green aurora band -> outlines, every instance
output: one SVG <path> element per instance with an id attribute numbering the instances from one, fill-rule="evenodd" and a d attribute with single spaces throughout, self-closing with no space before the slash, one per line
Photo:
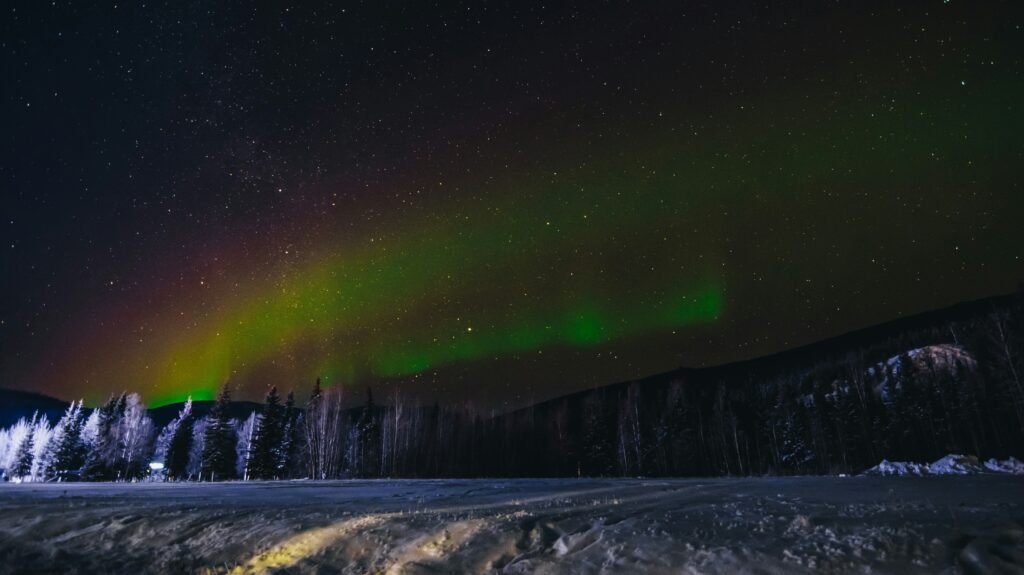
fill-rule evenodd
<path id="1" fill-rule="evenodd" d="M 698 138 L 684 131 L 655 131 L 639 137 L 643 149 L 618 148 L 606 157 L 562 158 L 551 150 L 534 152 L 550 159 L 551 171 L 502 176 L 483 200 L 445 207 L 446 216 L 394 222 L 373 240 L 346 238 L 319 243 L 301 266 L 219 296 L 211 312 L 193 325 L 169 323 L 160 330 L 168 335 L 144 350 L 127 370 L 132 378 L 147 377 L 149 402 L 156 406 L 192 397 L 206 400 L 225 382 L 245 382 L 246 374 L 274 364 L 306 379 L 322 375 L 332 384 L 411 375 L 443 366 L 559 346 L 585 348 L 690 326 L 715 323 L 738 302 L 727 289 L 733 272 L 720 267 L 728 247 L 720 241 L 724 232 L 694 233 L 697 228 L 748 226 L 764 232 L 763 214 L 772 213 L 800 219 L 810 216 L 794 212 L 794 197 L 832 188 L 827 207 L 843 217 L 882 222 L 862 204 L 858 189 L 927 185 L 975 187 L 981 173 L 993 177 L 1010 168 L 999 163 L 999 143 L 1010 140 L 1016 125 L 1002 114 L 1023 91 L 1019 82 L 986 84 L 979 78 L 971 105 L 955 100 L 916 101 L 903 107 L 867 98 L 840 113 L 800 114 L 805 101 L 798 90 L 764 102 L 761 109 L 722 110 Z M 807 251 L 805 262 L 822 261 L 824 245 L 781 232 L 780 249 Z M 832 237 L 833 250 L 855 251 L 872 230 Z M 951 124 L 959 125 L 972 136 L 952 139 L 943 131 Z M 902 101 L 911 101 L 919 87 L 894 86 Z M 486 185 L 471 175 L 457 183 L 463 190 Z M 775 125 L 774 117 L 803 118 L 794 124 Z M 789 143 L 791 133 L 801 133 L 801 146 Z M 727 219 L 721 213 L 730 210 L 742 219 Z M 644 256 L 660 267 L 638 263 Z"/>
<path id="2" fill-rule="evenodd" d="M 459 243 L 446 240 L 457 235 L 449 230 L 429 230 L 420 240 L 401 239 L 404 249 L 380 244 L 339 259 L 328 258 L 277 286 L 267 286 L 214 316 L 204 329 L 173 341 L 159 367 L 154 405 L 176 402 L 188 396 L 207 399 L 242 366 L 254 366 L 264 359 L 290 355 L 312 341 L 317 350 L 313 355 L 323 357 L 316 370 L 330 383 L 373 377 L 405 376 L 440 366 L 556 346 L 590 347 L 644 333 L 714 321 L 722 311 L 723 287 L 714 276 L 680 285 L 673 276 L 659 279 L 670 296 L 652 305 L 609 294 L 596 298 L 599 288 L 556 307 L 543 298 L 532 299 L 511 309 L 506 286 L 485 280 L 491 269 L 522 269 L 527 263 L 510 251 L 507 237 L 493 220 L 485 237 L 465 233 Z M 467 296 L 495 301 L 496 313 L 477 313 L 471 322 L 456 306 L 442 304 L 443 300 L 458 301 Z M 541 222 L 544 232 L 530 240 L 543 252 L 537 259 L 555 259 L 556 238 L 569 224 L 554 232 L 548 222 Z M 575 229 L 574 241 L 559 247 L 571 251 L 578 242 L 590 243 L 584 229 Z M 411 322 L 394 324 L 395 312 L 413 317 Z M 457 273 L 470 279 L 458 283 L 450 279 Z"/>

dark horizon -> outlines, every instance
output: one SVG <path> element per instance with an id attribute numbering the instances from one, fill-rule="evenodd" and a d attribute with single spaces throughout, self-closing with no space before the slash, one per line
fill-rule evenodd
<path id="1" fill-rule="evenodd" d="M 620 386 L 632 383 L 676 379 L 685 374 L 741 371 L 752 367 L 774 371 L 800 364 L 834 361 L 837 356 L 882 345 L 887 340 L 908 332 L 931 329 L 984 315 L 987 311 L 995 311 L 1020 301 L 1024 294 L 1024 286 L 1019 286 L 1016 291 L 968 301 L 962 301 L 946 307 L 924 311 L 910 316 L 900 317 L 766 355 L 739 359 L 730 362 L 703 366 L 679 366 L 660 372 L 645 374 L 635 378 L 609 382 L 596 386 L 583 386 L 578 389 L 570 389 L 561 394 L 539 398 L 517 405 L 507 405 L 500 409 L 477 402 L 476 408 L 497 413 L 514 411 L 602 388 Z M 386 404 L 391 392 L 398 389 L 404 398 L 425 405 L 437 402 L 466 403 L 457 397 L 438 397 L 419 394 L 415 388 L 401 386 L 401 382 L 379 382 L 379 385 L 343 386 L 350 408 L 359 409 L 368 391 L 376 394 L 378 403 Z M 300 408 L 317 382 L 323 383 L 322 377 L 312 376 L 307 384 L 294 387 L 271 384 L 283 394 L 293 393 Z M 184 400 L 154 405 L 139 390 L 126 388 L 112 393 L 93 404 L 85 402 L 84 407 L 96 408 L 120 393 L 140 393 L 150 410 L 181 406 Z M 85 398 L 64 398 L 36 391 L 0 387 L 3 390 L 38 394 L 67 404 Z M 246 398 L 233 400 L 258 406 L 263 398 Z M 197 402 L 214 403 L 215 399 L 193 398 Z M 943 338 L 936 338 L 927 344 L 943 343 Z M 232 393 L 237 393 L 238 387 L 228 386 Z"/>
<path id="2" fill-rule="evenodd" d="M 0 409 L 0 448 L 0 472 L 15 480 L 136 481 L 149 477 L 145 461 L 165 462 L 171 480 L 391 478 L 755 476 L 805 474 L 859 474 L 879 464 L 876 472 L 914 471 L 914 462 L 935 462 L 937 472 L 946 473 L 945 454 L 977 473 L 987 458 L 992 472 L 1018 472 L 1024 428 L 1024 391 L 1021 387 L 1021 335 L 1024 331 L 1024 291 L 915 316 L 792 351 L 755 360 L 702 369 L 684 369 L 582 391 L 499 413 L 468 401 L 419 401 L 415 394 L 321 389 L 319 379 L 306 397 L 271 388 L 261 404 L 234 401 L 230 389 L 221 389 L 216 402 L 147 408 L 138 393 L 117 394 L 95 409 L 32 405 L 32 398 L 23 398 L 20 417 L 5 400 Z M 37 438 L 42 455 L 33 456 L 33 443 L 24 436 Z"/>

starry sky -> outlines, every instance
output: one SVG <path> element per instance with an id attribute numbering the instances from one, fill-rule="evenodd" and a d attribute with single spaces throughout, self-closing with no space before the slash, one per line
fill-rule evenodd
<path id="1" fill-rule="evenodd" d="M 226 383 L 242 398 L 259 399 L 269 383 L 304 393 L 316 377 L 357 390 L 398 386 L 421 397 L 507 407 L 682 366 L 704 366 L 764 355 L 909 314 L 1013 290 L 1024 275 L 1024 143 L 1024 9 L 1012 1 L 563 3 L 359 2 L 46 2 L 5 2 L 0 27 L 2 74 L 0 386 L 95 402 L 120 389 L 139 391 L 151 405 L 208 397 Z"/>

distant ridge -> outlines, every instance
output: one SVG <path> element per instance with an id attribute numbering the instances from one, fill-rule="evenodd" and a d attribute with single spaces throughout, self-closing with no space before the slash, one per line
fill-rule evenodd
<path id="1" fill-rule="evenodd" d="M 69 402 L 38 393 L 18 390 L 0 389 L 0 428 L 10 427 L 22 417 L 29 418 L 37 411 L 48 418 L 51 425 L 55 424 L 64 414 Z M 166 405 L 148 410 L 156 427 L 163 427 L 177 416 L 183 404 L 179 403 Z M 230 404 L 229 413 L 232 418 L 245 419 L 262 404 L 249 401 L 234 401 Z M 209 413 L 214 403 L 213 401 L 194 401 L 193 412 L 199 418 Z"/>
<path id="2" fill-rule="evenodd" d="M 590 388 L 505 412 L 510 414 L 548 405 L 552 406 L 568 400 L 580 400 L 598 391 L 609 392 L 623 389 L 634 382 L 649 386 L 666 385 L 673 381 L 683 380 L 699 384 L 708 384 L 754 376 L 763 379 L 791 370 L 837 358 L 854 350 L 868 349 L 888 341 L 904 339 L 910 334 L 931 330 L 944 329 L 949 325 L 981 316 L 995 310 L 1010 306 L 1019 298 L 1024 297 L 1024 291 L 1011 294 L 988 297 L 896 319 L 769 355 L 708 367 L 682 367 L 665 372 Z M 6 389 L 0 389 L 0 427 L 9 427 L 21 417 L 29 417 L 37 410 L 55 424 L 67 406 L 67 402 L 39 393 Z M 150 409 L 150 414 L 157 428 L 164 426 L 176 417 L 183 404 L 177 403 Z M 229 410 L 231 418 L 244 419 L 260 408 L 261 403 L 250 401 L 233 401 Z M 193 405 L 194 413 L 200 417 L 206 415 L 213 406 L 214 401 L 195 401 Z M 903 341 L 898 347 L 906 349 L 935 342 L 933 337 L 922 341 Z M 948 333 L 947 340 L 956 340 L 956 333 Z M 304 407 L 300 401 L 296 407 Z"/>
<path id="3" fill-rule="evenodd" d="M 1015 300 L 1024 299 L 1024 289 L 1018 292 L 954 304 L 946 307 L 888 321 L 768 355 L 707 367 L 680 367 L 669 371 L 598 386 L 536 403 L 513 411 L 522 411 L 545 404 L 553 404 L 569 398 L 582 398 L 596 391 L 623 388 L 631 384 L 662 385 L 678 380 L 713 383 L 753 374 L 763 379 L 791 370 L 805 367 L 839 357 L 858 350 L 866 350 L 891 340 L 906 339 L 908 334 L 941 329 L 958 322 L 964 322 L 994 311 L 1012 306 Z M 900 351 L 937 342 L 932 338 L 920 338 L 920 341 L 908 341 L 899 346 Z M 952 342 L 957 335 L 948 332 L 942 342 Z"/>
<path id="4" fill-rule="evenodd" d="M 162 406 L 148 410 L 154 424 L 158 428 L 164 426 L 177 417 L 184 403 L 176 403 Z M 250 401 L 233 401 L 229 404 L 228 413 L 231 418 L 240 419 L 247 419 L 251 413 L 258 410 L 262 404 Z M 192 414 L 197 418 L 203 417 L 209 413 L 215 403 L 212 399 L 203 401 L 193 401 Z"/>
<path id="5" fill-rule="evenodd" d="M 69 403 L 43 394 L 25 391 L 5 389 L 0 389 L 0 428 L 10 427 L 22 417 L 31 417 L 33 413 L 37 411 L 48 418 L 51 423 L 56 422 L 63 414 Z"/>
<path id="6" fill-rule="evenodd" d="M 933 460 L 947 453 L 969 453 L 982 457 L 1021 457 L 1022 440 L 1017 390 L 1006 374 L 992 317 L 1008 327 L 1015 358 L 1024 355 L 1019 337 L 1024 331 L 1024 293 L 987 298 L 902 318 L 767 356 L 710 367 L 677 369 L 576 392 L 497 415 L 489 424 L 498 439 L 503 447 L 501 455 L 491 459 L 486 447 L 477 450 L 470 474 L 505 476 L 638 475 L 651 476 L 691 476 L 848 473 L 861 471 L 882 460 Z M 897 366 L 905 359 L 914 366 L 899 383 L 888 382 L 878 366 Z"/>

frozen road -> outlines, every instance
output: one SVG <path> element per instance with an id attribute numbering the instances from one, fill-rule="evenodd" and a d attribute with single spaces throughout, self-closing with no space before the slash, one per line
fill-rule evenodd
<path id="1" fill-rule="evenodd" d="M 204 484 L 98 484 L 0 485 L 0 573 L 485 573 L 773 573 L 777 572 L 984 573 L 1024 573 L 1024 477 L 982 475 L 978 476 L 909 478 L 853 477 L 645 480 L 404 480 Z"/>

